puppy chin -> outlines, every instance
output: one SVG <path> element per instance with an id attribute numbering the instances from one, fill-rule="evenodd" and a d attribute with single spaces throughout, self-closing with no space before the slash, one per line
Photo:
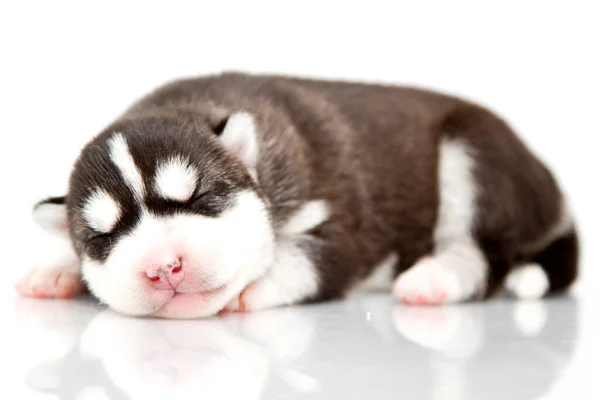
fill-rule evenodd
<path id="1" fill-rule="evenodd" d="M 240 269 L 227 281 L 223 283 L 223 279 L 213 279 L 213 283 L 208 290 L 204 285 L 197 286 L 196 291 L 191 288 L 187 288 L 183 291 L 177 291 L 172 298 L 157 310 L 149 315 L 153 317 L 179 319 L 187 319 L 207 317 L 215 315 L 222 310 L 251 283 L 265 274 L 272 262 L 274 256 L 272 252 L 264 252 L 262 262 L 253 264 Z"/>
<path id="2" fill-rule="evenodd" d="M 220 311 L 236 296 L 240 294 L 247 284 L 241 280 L 238 280 L 209 291 L 203 291 L 192 293 L 176 293 L 165 305 L 155 312 L 149 316 L 162 318 L 185 319 L 208 317 L 216 314 Z"/>
<path id="3" fill-rule="evenodd" d="M 253 268 L 243 268 L 236 273 L 233 279 L 226 283 L 208 290 L 202 289 L 197 291 L 187 292 L 178 292 L 163 306 L 156 311 L 150 314 L 151 317 L 181 319 L 187 319 L 207 317 L 215 315 L 224 309 L 230 301 L 240 294 L 250 283 L 259 278 L 268 270 L 268 266 L 272 264 L 271 258 L 265 253 L 265 261 L 261 266 L 255 264 Z"/>

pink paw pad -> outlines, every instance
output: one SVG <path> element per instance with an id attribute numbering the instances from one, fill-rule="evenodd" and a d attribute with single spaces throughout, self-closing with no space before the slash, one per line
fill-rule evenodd
<path id="1" fill-rule="evenodd" d="M 438 305 L 455 302 L 464 297 L 460 282 L 457 275 L 453 269 L 441 263 L 438 258 L 425 256 L 420 261 L 399 276 L 394 283 L 393 293 L 396 298 L 403 303 L 408 305 L 429 306 Z"/>
<path id="2" fill-rule="evenodd" d="M 32 271 L 28 274 L 15 285 L 20 294 L 27 297 L 42 298 L 70 298 L 76 295 L 82 290 L 81 275 L 77 272 L 72 271 L 40 269 Z"/>
<path id="3" fill-rule="evenodd" d="M 402 297 L 401 300 L 404 304 L 424 306 L 437 305 L 445 303 L 446 297 L 447 299 L 447 294 L 443 292 L 435 292 L 430 296 L 424 294 L 408 295 Z"/>
<path id="4" fill-rule="evenodd" d="M 236 297 L 228 303 L 228 305 L 219 313 L 224 313 L 239 312 L 244 313 L 249 311 L 247 303 L 244 299 L 245 290 Z"/>

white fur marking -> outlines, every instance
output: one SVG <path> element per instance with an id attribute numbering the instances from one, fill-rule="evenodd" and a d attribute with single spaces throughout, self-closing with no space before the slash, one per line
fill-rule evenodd
<path id="1" fill-rule="evenodd" d="M 316 293 L 319 285 L 319 277 L 315 266 L 300 242 L 306 240 L 303 234 L 327 220 L 329 213 L 327 202 L 320 200 L 314 200 L 303 204 L 300 208 L 285 224 L 278 232 L 282 234 L 276 245 L 274 262 L 266 274 L 247 287 L 243 294 L 243 300 L 249 310 L 256 310 L 284 305 L 292 304 Z M 234 301 L 230 308 L 235 309 L 240 306 Z"/>
<path id="2" fill-rule="evenodd" d="M 506 280 L 505 287 L 516 296 L 521 299 L 538 299 L 544 296 L 547 292 L 549 288 L 549 283 L 547 275 L 539 264 L 535 263 L 529 263 L 518 267 L 512 270 Z"/>
<path id="3" fill-rule="evenodd" d="M 189 165 L 187 161 L 180 157 L 173 157 L 158 166 L 155 182 L 157 192 L 164 198 L 184 202 L 190 199 L 197 185 L 197 173 L 196 169 Z"/>
<path id="4" fill-rule="evenodd" d="M 437 221 L 434 233 L 435 250 L 432 257 L 420 260 L 410 269 L 397 278 L 394 288 L 394 294 L 401 300 L 409 303 L 432 304 L 461 301 L 471 298 L 483 289 L 487 270 L 487 263 L 485 258 L 472 236 L 472 226 L 476 213 L 476 204 L 477 190 L 472 172 L 474 164 L 467 145 L 458 140 L 443 140 L 441 144 L 439 166 L 439 181 L 440 201 Z"/>
<path id="5" fill-rule="evenodd" d="M 469 153 L 468 146 L 459 141 L 443 140 L 441 144 L 439 166 L 439 182 L 440 200 L 438 218 L 434 234 L 434 239 L 436 246 L 436 251 L 456 241 L 457 238 L 472 241 L 472 225 L 476 212 L 476 206 L 475 202 L 477 191 L 472 173 L 473 165 L 473 160 Z"/>
<path id="6" fill-rule="evenodd" d="M 68 236 L 68 226 L 66 206 L 62 204 L 43 203 L 36 206 L 33 211 L 33 218 L 39 225 L 47 231 L 57 236 L 62 237 Z"/>
<path id="7" fill-rule="evenodd" d="M 399 258 L 397 253 L 391 253 L 383 259 L 380 263 L 375 266 L 372 272 L 367 279 L 361 282 L 358 286 L 358 290 L 370 291 L 389 290 L 392 286 L 392 281 L 394 268 Z"/>
<path id="8" fill-rule="evenodd" d="M 124 136 L 120 133 L 116 133 L 109 139 L 110 155 L 112 161 L 120 171 L 124 179 L 139 200 L 143 198 L 145 189 L 141 174 L 133 159 Z"/>
<path id="9" fill-rule="evenodd" d="M 231 115 L 228 120 L 221 137 L 223 144 L 233 153 L 252 171 L 255 169 L 258 155 L 258 146 L 256 134 L 256 129 L 253 116 L 246 112 L 238 112 Z"/>
<path id="10" fill-rule="evenodd" d="M 121 215 L 121 211 L 117 202 L 103 189 L 98 189 L 92 193 L 92 195 L 87 198 L 83 210 L 83 215 L 86 221 L 91 228 L 102 233 L 107 233 L 113 230 Z"/>
<path id="11" fill-rule="evenodd" d="M 265 275 L 250 285 L 243 294 L 244 301 L 248 309 L 252 311 L 284 305 L 290 305 L 316 293 L 319 286 L 319 277 L 315 266 L 312 261 L 306 254 L 304 249 L 294 240 L 283 239 L 278 242 L 276 250 L 274 263 Z"/>
<path id="12" fill-rule="evenodd" d="M 322 200 L 313 200 L 315 201 L 310 201 L 301 206 L 288 220 L 280 230 L 280 233 L 287 235 L 295 235 L 304 233 L 326 221 L 329 216 L 329 210 L 326 202 Z"/>

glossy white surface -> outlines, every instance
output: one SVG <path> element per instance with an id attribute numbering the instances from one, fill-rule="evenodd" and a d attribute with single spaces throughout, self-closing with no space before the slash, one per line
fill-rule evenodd
<path id="1" fill-rule="evenodd" d="M 138 319 L 118 315 L 97 305 L 92 299 L 84 298 L 73 301 L 46 301 L 12 298 L 8 312 L 9 335 L 0 365 L 9 379 L 4 385 L 16 399 L 184 399 L 199 398 L 222 399 L 430 399 L 435 400 L 474 399 L 561 399 L 579 392 L 591 400 L 598 388 L 587 371 L 598 356 L 595 338 L 584 342 L 581 322 L 582 302 L 573 297 L 551 299 L 541 302 L 517 302 L 509 300 L 435 308 L 412 308 L 395 304 L 387 294 L 358 294 L 343 302 L 278 309 L 251 314 L 231 315 L 205 320 L 185 321 Z"/>
<path id="2" fill-rule="evenodd" d="M 195 398 L 204 399 L 280 399 L 375 400 L 600 399 L 598 372 L 600 368 L 600 259 L 599 252 L 600 196 L 592 181 L 600 169 L 598 153 L 600 72 L 598 50 L 600 2 L 547 2 L 457 0 L 450 2 L 306 2 L 292 7 L 289 2 L 134 2 L 0 1 L 0 37 L 3 61 L 0 76 L 0 122 L 4 140 L 0 162 L 3 279 L 0 284 L 0 399 L 157 399 Z M 88 301 L 48 302 L 16 298 L 9 282 L 33 266 L 45 263 L 57 246 L 32 225 L 31 206 L 45 196 L 63 194 L 71 167 L 82 145 L 135 100 L 153 87 L 176 77 L 216 72 L 226 69 L 354 79 L 427 86 L 482 102 L 506 118 L 528 144 L 550 165 L 566 190 L 583 235 L 582 277 L 576 291 L 577 301 L 560 299 L 539 303 L 497 302 L 448 308 L 408 310 L 394 304 L 387 295 L 370 295 L 335 304 L 268 311 L 221 321 L 147 321 L 111 316 Z"/>

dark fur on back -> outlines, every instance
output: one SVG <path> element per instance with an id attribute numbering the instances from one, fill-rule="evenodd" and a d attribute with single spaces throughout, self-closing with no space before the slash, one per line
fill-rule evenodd
<path id="1" fill-rule="evenodd" d="M 491 265 L 487 295 L 493 293 L 514 263 L 524 259 L 539 259 L 547 266 L 553 262 L 542 249 L 534 254 L 523 254 L 521 247 L 543 235 L 560 217 L 562 197 L 552 176 L 503 121 L 485 109 L 452 97 L 413 88 L 228 73 L 207 77 L 177 81 L 161 87 L 135 104 L 108 130 L 126 129 L 130 121 L 148 125 L 143 129 L 160 138 L 149 148 L 133 149 L 135 154 L 148 154 L 149 160 L 162 152 L 160 146 L 185 146 L 187 140 L 210 140 L 206 135 L 195 137 L 195 133 L 218 132 L 227 116 L 240 109 L 255 115 L 259 137 L 258 187 L 270 204 L 274 227 L 281 226 L 306 200 L 325 199 L 331 207 L 332 216 L 312 232 L 313 240 L 304 243 L 321 273 L 320 300 L 342 296 L 352 285 L 369 274 L 374 266 L 391 251 L 401 256 L 395 270 L 396 275 L 407 269 L 420 257 L 432 251 L 438 203 L 438 153 L 442 138 L 463 137 L 476 152 L 476 180 L 481 190 L 474 233 Z M 576 266 L 568 255 L 563 255 L 568 272 L 550 278 L 553 290 L 565 288 L 574 280 Z M 166 124 L 179 124 L 182 138 L 159 136 Z M 93 177 L 74 174 L 71 187 L 78 187 Z M 236 181 L 245 186 L 253 183 Z"/>

